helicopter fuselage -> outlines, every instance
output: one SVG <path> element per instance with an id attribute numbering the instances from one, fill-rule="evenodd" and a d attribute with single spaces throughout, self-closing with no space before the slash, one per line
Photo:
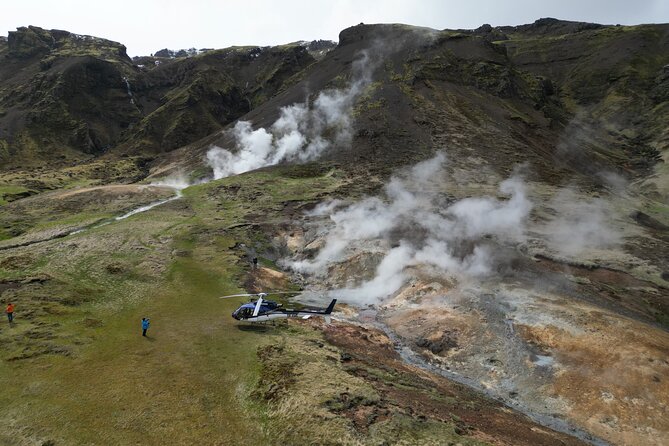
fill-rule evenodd
<path id="1" fill-rule="evenodd" d="M 328 322 L 336 301 L 335 298 L 326 309 L 306 309 L 302 310 L 282 309 L 280 304 L 272 301 L 266 301 L 261 298 L 259 301 L 243 304 L 232 313 L 233 318 L 240 321 L 251 322 L 265 322 L 279 319 L 296 318 L 301 318 L 306 319 L 313 316 L 324 316 Z"/>

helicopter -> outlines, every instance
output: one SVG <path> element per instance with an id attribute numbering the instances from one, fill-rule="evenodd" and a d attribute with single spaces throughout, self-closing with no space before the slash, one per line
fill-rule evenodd
<path id="1" fill-rule="evenodd" d="M 277 319 L 292 318 L 298 318 L 307 319 L 313 316 L 323 316 L 328 325 L 331 321 L 330 315 L 335 305 L 337 300 L 333 299 L 327 308 L 317 308 L 296 310 L 292 309 L 284 309 L 281 304 L 274 301 L 265 299 L 268 294 L 296 294 L 293 292 L 284 292 L 264 293 L 259 293 L 237 294 L 219 297 L 221 298 L 244 297 L 250 297 L 257 296 L 258 300 L 243 304 L 232 313 L 232 317 L 236 320 L 255 323 L 262 322 L 273 321 Z"/>

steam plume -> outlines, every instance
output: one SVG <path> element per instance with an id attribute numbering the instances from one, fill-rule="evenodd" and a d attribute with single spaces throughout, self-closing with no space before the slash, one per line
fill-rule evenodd
<path id="1" fill-rule="evenodd" d="M 316 159 L 332 144 L 343 145 L 349 143 L 352 137 L 351 124 L 351 111 L 356 99 L 370 82 L 373 66 L 367 52 L 362 52 L 360 57 L 353 64 L 353 80 L 346 89 L 340 90 L 334 89 L 321 92 L 311 104 L 307 101 L 281 108 L 279 117 L 269 129 L 261 128 L 254 130 L 251 123 L 247 121 L 238 121 L 232 130 L 237 151 L 232 151 L 216 146 L 207 151 L 206 158 L 214 173 L 214 180 L 266 166 L 278 164 L 283 161 L 304 162 Z M 324 138 L 325 131 L 334 136 L 329 139 Z"/>
<path id="2" fill-rule="evenodd" d="M 604 249 L 613 247 L 619 244 L 621 240 L 621 236 L 611 223 L 614 213 L 609 203 L 603 199 L 597 197 L 587 201 L 577 199 L 576 193 L 570 189 L 563 189 L 552 198 L 549 205 L 556 213 L 556 217 L 546 224 L 545 230 L 550 247 L 563 255 L 572 256 L 579 254 L 588 249 Z"/>
<path id="3" fill-rule="evenodd" d="M 166 177 L 155 180 L 150 183 L 153 186 L 169 187 L 178 191 L 182 190 L 192 185 L 198 183 L 192 183 L 184 172 L 179 171 L 170 175 Z"/>
<path id="4" fill-rule="evenodd" d="M 532 207 L 526 196 L 525 185 L 519 177 L 513 176 L 500 184 L 500 192 L 510 197 L 507 201 L 489 197 L 464 199 L 452 204 L 444 204 L 444 196 L 434 185 L 438 187 L 446 158 L 440 152 L 432 159 L 418 164 L 411 169 L 405 178 L 393 177 L 385 188 L 383 198 L 371 197 L 335 211 L 330 217 L 333 226 L 327 234 L 324 246 L 313 259 L 287 262 L 287 266 L 296 271 L 307 274 L 324 275 L 332 263 L 346 261 L 348 249 L 380 241 L 387 249 L 387 253 L 376 269 L 374 278 L 354 288 L 339 290 L 333 293 L 341 298 L 358 303 L 372 303 L 397 291 L 409 277 L 405 269 L 412 266 L 428 265 L 442 273 L 475 276 L 489 274 L 492 266 L 492 256 L 484 241 L 484 237 L 512 238 L 522 236 L 525 222 Z M 317 210 L 322 213 L 331 210 L 325 205 Z"/>

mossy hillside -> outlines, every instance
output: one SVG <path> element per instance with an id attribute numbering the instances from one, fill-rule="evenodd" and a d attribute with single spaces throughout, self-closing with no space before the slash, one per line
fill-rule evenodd
<path id="1" fill-rule="evenodd" d="M 144 205 L 174 196 L 174 190 L 167 188 L 115 185 L 117 186 L 84 187 L 67 191 L 44 193 L 10 203 L 4 206 L 5 211 L 0 216 L 0 226 L 3 230 L 6 238 L 17 238 L 0 245 L 0 247 L 47 238 L 106 221 Z M 26 191 L 29 195 L 35 191 Z"/>
<path id="2" fill-rule="evenodd" d="M 146 151 L 166 151 L 179 147 L 220 129 L 222 125 L 248 111 L 248 106 L 242 99 L 242 94 L 229 77 L 212 70 L 196 73 L 190 82 L 167 92 L 162 99 L 163 104 L 142 118 L 133 130 L 133 142 L 128 143 L 134 148 Z"/>
<path id="3" fill-rule="evenodd" d="M 58 164 L 38 167 L 28 165 L 6 171 L 0 172 L 0 184 L 5 184 L 14 187 L 24 187 L 36 193 L 61 189 L 70 189 L 78 187 L 103 185 L 113 183 L 127 183 L 140 180 L 147 175 L 149 158 L 144 157 L 127 157 L 119 159 L 107 159 L 101 158 L 80 163 L 72 162 L 63 167 Z"/>
<path id="4" fill-rule="evenodd" d="M 81 152 L 98 155 L 110 147 L 137 111 L 130 103 L 123 79 L 134 71 L 132 63 L 125 53 L 125 47 L 117 43 L 89 36 L 82 36 L 55 30 L 50 31 L 28 26 L 10 34 L 8 56 L 0 71 L 3 86 L 0 101 L 5 112 L 2 117 L 11 155 L 2 166 L 40 164 L 65 159 L 82 160 Z M 39 146 L 38 154 L 30 150 L 30 145 Z M 25 138 L 16 138 L 24 132 Z"/>
<path id="5" fill-rule="evenodd" d="M 5 184 L 0 184 L 0 206 L 5 205 L 10 201 L 14 201 L 18 199 L 27 197 L 34 192 L 22 186 L 17 185 Z"/>
<path id="6" fill-rule="evenodd" d="M 271 97 L 295 74 L 311 63 L 313 59 L 301 46 L 281 47 L 236 47 L 206 52 L 190 58 L 175 61 L 134 77 L 131 82 L 134 86 L 135 98 L 144 115 L 123 144 L 123 151 L 166 151 L 180 147 L 213 133 Z"/>
<path id="7" fill-rule="evenodd" d="M 337 169 L 326 164 L 283 165 L 239 175 L 188 188 L 184 193 L 187 197 L 201 196 L 205 198 L 192 201 L 194 208 L 209 223 L 212 219 L 226 225 L 244 222 L 260 224 L 274 224 L 282 222 L 290 222 L 293 215 L 282 212 L 293 204 L 299 209 L 300 205 L 317 202 L 334 193 L 348 181 L 337 174 Z"/>
<path id="8" fill-rule="evenodd" d="M 188 148 L 188 157 L 218 141 L 217 131 L 253 109 L 248 118 L 258 125 L 270 124 L 279 107 L 304 99 L 304 88 L 346 87 L 351 62 L 379 36 L 393 42 L 393 52 L 386 62 L 391 78 L 374 80 L 386 84 L 389 79 L 405 92 L 420 94 L 424 86 L 437 96 L 458 98 L 457 108 L 474 118 L 471 128 L 448 129 L 454 135 L 471 133 L 479 146 L 494 147 L 501 137 L 509 141 L 510 151 L 521 157 L 528 149 L 546 158 L 543 163 L 555 162 L 551 148 L 561 144 L 559 132 L 584 113 L 593 115 L 595 129 L 606 128 L 586 150 L 596 152 L 591 159 L 575 160 L 572 165 L 607 164 L 632 172 L 647 171 L 657 161 L 657 154 L 648 148 L 662 151 L 665 115 L 653 112 L 665 98 L 661 70 L 666 62 L 661 26 L 613 27 L 555 21 L 541 21 L 532 25 L 468 31 L 431 31 L 400 25 L 361 25 L 344 31 L 340 45 L 317 63 L 300 44 L 276 48 L 243 47 L 208 51 L 186 58 L 169 59 L 148 71 L 128 65 L 121 57 L 115 62 L 94 56 L 67 55 L 30 73 L 31 81 L 24 77 L 15 89 L 10 79 L 2 83 L 8 99 L 0 104 L 8 119 L 22 107 L 35 108 L 30 116 L 40 116 L 39 125 L 20 138 L 2 138 L 12 143 L 3 151 L 16 158 L 20 147 L 24 162 L 40 163 L 46 157 L 66 155 L 62 162 L 100 156 L 102 152 L 146 153 L 150 156 L 198 141 Z M 416 146 L 421 154 L 433 153 L 425 119 L 415 123 L 409 105 L 398 99 L 397 89 L 384 85 L 356 107 L 356 150 L 332 159 L 374 163 L 381 153 L 403 158 L 421 158 L 410 149 Z M 57 93 L 69 85 L 62 73 L 98 86 L 93 102 L 74 96 L 71 101 L 60 100 Z M 128 94 L 123 76 L 128 77 L 132 98 Z M 9 92 L 24 87 L 23 93 L 9 96 Z M 500 130 L 491 139 L 490 125 Z M 99 123 L 93 117 L 107 112 Z M 634 139 L 640 134 L 647 135 L 643 141 Z M 12 135 L 21 135 L 21 131 L 12 129 Z M 19 68 L 10 73 L 24 73 Z"/>
<path id="9" fill-rule="evenodd" d="M 156 154 L 193 142 L 217 130 L 247 112 L 255 105 L 273 96 L 286 80 L 314 60 L 303 47 L 269 48 L 249 47 L 210 51 L 191 57 L 162 63 L 149 71 L 134 66 L 122 45 L 88 36 L 79 36 L 63 31 L 50 31 L 30 26 L 12 34 L 7 63 L 0 67 L 0 121 L 7 134 L 0 134 L 7 147 L 0 147 L 0 160 L 3 168 L 58 162 L 62 165 L 72 161 L 83 161 L 91 155 L 97 157 L 122 144 L 124 152 Z"/>
<path id="10" fill-rule="evenodd" d="M 411 138 L 421 134 L 428 136 L 425 149 L 419 151 L 417 145 L 410 146 L 416 161 L 420 160 L 421 153 L 429 153 L 435 150 L 446 150 L 454 164 L 462 165 L 477 156 L 486 160 L 486 165 L 506 176 L 518 163 L 531 162 L 534 168 L 540 169 L 545 179 L 556 175 L 555 159 L 545 160 L 545 153 L 536 153 L 536 147 L 546 148 L 549 141 L 531 142 L 536 130 L 543 130 L 551 124 L 546 116 L 548 108 L 559 108 L 544 80 L 509 66 L 490 63 L 497 70 L 507 70 L 511 75 L 505 78 L 486 77 L 485 70 L 473 73 L 467 82 L 453 73 L 475 66 L 465 60 L 451 65 L 447 64 L 447 60 L 455 60 L 455 56 L 449 54 L 448 47 L 435 46 L 433 54 L 423 59 L 417 59 L 401 67 L 385 66 L 388 79 L 379 97 L 395 99 L 398 95 L 410 108 L 404 112 L 401 128 Z M 381 118 L 375 116 L 370 126 L 378 140 L 386 130 L 377 128 Z M 506 94 L 499 81 L 510 87 Z M 386 115 L 386 119 L 390 122 L 396 118 Z M 402 93 L 389 93 L 395 89 Z M 385 127 L 396 127 L 390 123 Z M 477 45 L 483 44 L 475 40 Z"/>
<path id="11" fill-rule="evenodd" d="M 55 84 L 52 89 L 45 90 L 46 97 L 42 98 L 23 115 L 27 125 L 21 130 L 14 134 L 8 145 L 3 167 L 11 167 L 44 166 L 46 161 L 63 165 L 73 161 L 82 161 L 92 156 L 100 155 L 114 145 L 138 111 L 129 101 L 128 96 L 119 89 L 115 90 L 117 81 L 110 86 L 102 84 L 89 85 L 91 91 L 86 92 L 86 83 L 76 80 Z M 73 95 L 65 91 L 75 87 L 79 93 Z M 17 105 L 12 115 L 25 112 L 15 110 L 22 106 Z"/>
<path id="12" fill-rule="evenodd" d="M 34 26 L 20 27 L 15 31 L 10 31 L 7 41 L 9 54 L 18 58 L 26 58 L 47 53 L 52 55 L 63 56 L 93 55 L 112 60 L 123 58 L 130 61 L 125 52 L 125 47 L 118 43 L 93 36 L 81 35 L 59 30 L 47 30 Z"/>
<path id="13" fill-rule="evenodd" d="M 658 27 L 632 27 L 623 31 L 610 31 L 608 27 L 583 26 L 581 32 L 564 34 L 509 32 L 507 40 L 492 42 L 474 32 L 455 37 L 446 35 L 439 38 L 426 50 L 421 48 L 420 56 L 409 57 L 401 68 L 396 64 L 385 67 L 391 78 L 412 101 L 419 124 L 425 123 L 434 128 L 451 127 L 450 134 L 462 133 L 476 135 L 474 144 L 498 148 L 501 139 L 513 146 L 508 155 L 520 158 L 535 150 L 541 158 L 553 151 L 551 158 L 533 160 L 540 164 L 556 164 L 556 157 L 569 168 L 589 172 L 605 169 L 626 171 L 631 175 L 645 174 L 659 159 L 658 147 L 664 147 L 662 122 L 667 116 L 658 117 L 653 102 L 662 88 L 662 68 L 667 61 Z M 505 129 L 500 128 L 503 118 L 516 123 Z M 491 139 L 488 130 L 495 127 L 503 130 Z M 438 98 L 458 98 L 459 105 L 449 100 L 435 104 Z M 644 51 L 632 52 L 627 50 L 640 44 Z M 579 82 L 588 87 L 586 92 L 574 86 Z M 491 158 L 496 149 L 486 151 L 485 158 Z M 472 122 L 455 124 L 464 116 Z M 573 66 L 568 77 L 561 71 Z M 451 136 L 450 146 L 460 145 Z M 612 78 L 596 78 L 599 72 Z M 447 109 L 458 107 L 454 115 Z"/>
<path id="14" fill-rule="evenodd" d="M 669 63 L 664 37 L 665 25 L 642 25 L 633 27 L 623 26 L 591 27 L 575 33 L 537 35 L 518 32 L 509 35 L 510 39 L 499 43 L 506 48 L 510 58 L 518 67 L 551 79 L 555 85 L 558 96 L 570 116 L 579 121 L 585 115 L 596 121 L 590 128 L 605 127 L 607 131 L 595 136 L 599 141 L 595 150 L 606 156 L 604 148 L 609 145 L 624 161 L 617 163 L 624 168 L 653 165 L 657 159 L 657 153 L 648 152 L 637 143 L 630 144 L 624 137 L 633 139 L 640 135 L 644 135 L 643 145 L 659 146 L 663 137 L 661 121 L 666 121 L 666 113 L 658 115 L 655 109 L 663 89 L 662 82 L 663 67 Z"/>
<path id="15" fill-rule="evenodd" d="M 657 146 L 662 144 L 663 118 L 650 113 L 653 98 L 643 90 L 612 89 L 600 102 L 587 103 L 563 84 L 567 76 L 561 71 L 587 60 L 588 36 L 605 28 L 593 26 L 559 26 L 566 29 L 578 29 L 578 33 L 566 32 L 557 35 L 517 30 L 508 34 L 508 40 L 494 40 L 478 31 L 434 34 L 431 39 L 406 38 L 404 27 L 360 25 L 347 30 L 336 49 L 301 73 L 298 83 L 252 111 L 247 118 L 257 126 L 269 126 L 280 106 L 303 100 L 305 87 L 323 89 L 331 87 L 345 88 L 350 80 L 350 63 L 371 46 L 379 32 L 393 42 L 392 49 L 373 73 L 372 91 L 359 96 L 354 108 L 353 142 L 350 147 L 333 147 L 324 154 L 325 159 L 339 163 L 349 173 L 362 168 L 372 173 L 369 180 L 386 177 L 398 167 L 425 159 L 445 147 L 459 164 L 480 157 L 493 170 L 506 177 L 518 163 L 529 163 L 539 176 L 555 183 L 569 182 L 574 175 L 598 181 L 593 174 L 604 169 L 633 175 L 646 175 L 657 161 Z M 192 163 L 194 152 L 202 157 L 212 144 L 229 147 L 229 136 L 214 134 L 174 154 Z M 527 42 L 540 42 L 544 38 L 551 43 L 523 59 L 521 50 Z M 609 59 L 595 53 L 596 61 L 583 62 L 582 68 L 599 69 L 598 62 L 609 63 Z M 619 40 L 604 38 L 603 50 L 608 51 L 624 44 Z M 635 37 L 629 44 L 630 48 L 648 43 Z M 574 77 L 586 75 L 576 70 Z"/>
<path id="16" fill-rule="evenodd" d="M 0 139 L 0 159 L 7 160 L 9 159 L 10 155 L 9 147 L 9 143 L 5 140 L 4 139 Z M 3 116 L 3 112 L 1 108 L 0 111 L 0 117 Z"/>

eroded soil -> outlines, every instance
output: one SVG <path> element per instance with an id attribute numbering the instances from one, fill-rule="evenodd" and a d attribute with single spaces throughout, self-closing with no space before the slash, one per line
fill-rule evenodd
<path id="1" fill-rule="evenodd" d="M 379 329 L 341 322 L 324 325 L 317 320 L 277 326 L 274 330 L 288 331 L 282 342 L 261 348 L 258 353 L 263 367 L 257 395 L 270 403 L 270 416 L 276 419 L 275 434 L 278 442 L 292 444 L 308 431 L 311 438 L 316 432 L 318 444 L 422 444 L 571 445 L 586 444 L 575 438 L 540 426 L 523 416 L 467 387 L 405 363 L 395 350 L 389 338 Z M 278 425 L 286 419 L 297 423 Z"/>

